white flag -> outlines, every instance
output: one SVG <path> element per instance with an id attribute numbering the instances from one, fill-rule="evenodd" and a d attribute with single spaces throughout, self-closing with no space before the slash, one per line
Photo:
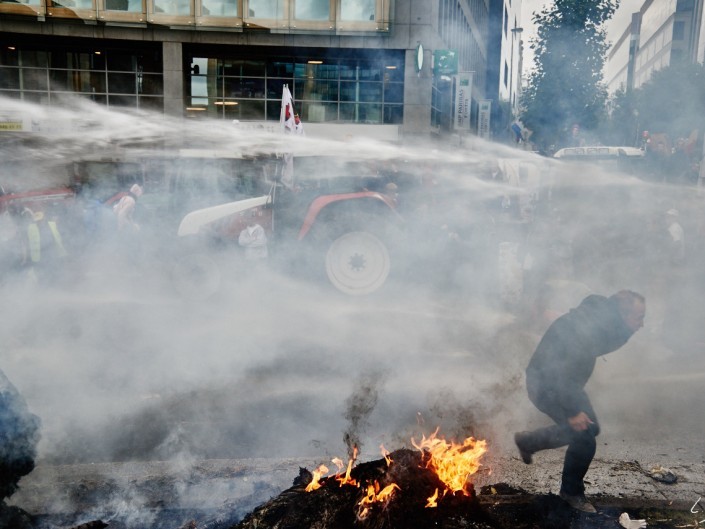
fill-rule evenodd
<path id="1" fill-rule="evenodd" d="M 304 134 L 303 125 L 298 114 L 295 113 L 293 103 L 293 98 L 287 84 L 285 84 L 283 88 L 281 112 L 280 113 L 280 125 L 285 132 L 292 132 L 296 134 Z"/>
<path id="2" fill-rule="evenodd" d="M 293 104 L 293 99 L 290 91 L 286 83 L 283 88 L 281 109 L 280 116 L 280 125 L 285 132 L 289 132 L 294 131 L 296 127 L 295 118 L 294 119 L 295 114 Z"/>
<path id="3" fill-rule="evenodd" d="M 280 126 L 285 133 L 303 134 L 303 125 L 298 115 L 294 112 L 293 98 L 287 84 L 283 86 L 282 102 L 280 116 Z M 294 157 L 293 153 L 289 152 L 283 154 L 283 162 L 281 170 L 281 181 L 284 186 L 290 189 L 294 189 Z"/>

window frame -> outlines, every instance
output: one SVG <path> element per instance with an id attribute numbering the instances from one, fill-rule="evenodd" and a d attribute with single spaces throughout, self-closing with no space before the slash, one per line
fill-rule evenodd
<path id="1" fill-rule="evenodd" d="M 97 0 L 98 14 L 98 18 L 102 21 L 129 22 L 138 23 L 144 23 L 147 19 L 147 4 L 146 0 L 141 0 L 141 11 L 125 11 L 112 9 L 108 9 L 106 5 L 108 0 Z"/>
<path id="2" fill-rule="evenodd" d="M 66 18 L 88 20 L 97 20 L 97 4 L 96 0 L 91 0 L 92 8 L 78 8 L 76 9 L 59 5 L 54 5 L 54 0 L 48 0 L 46 7 L 46 16 L 53 18 Z"/>

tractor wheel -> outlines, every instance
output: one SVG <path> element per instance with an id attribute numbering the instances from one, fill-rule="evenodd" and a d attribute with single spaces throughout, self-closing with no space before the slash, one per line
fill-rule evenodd
<path id="1" fill-rule="evenodd" d="M 346 233 L 332 241 L 325 256 L 325 266 L 328 279 L 339 291 L 351 295 L 361 295 L 370 294 L 381 288 L 387 280 L 390 270 L 390 254 L 385 243 L 372 233 L 364 231 L 355 231 Z"/>
<path id="2" fill-rule="evenodd" d="M 188 254 L 178 259 L 174 265 L 172 273 L 173 282 L 177 292 L 185 298 L 198 300 L 207 299 L 217 292 L 221 285 L 221 271 L 216 261 L 207 255 L 200 253 Z"/>

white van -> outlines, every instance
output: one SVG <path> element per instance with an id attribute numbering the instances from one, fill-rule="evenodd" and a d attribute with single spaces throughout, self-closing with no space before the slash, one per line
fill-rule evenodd
<path id="1" fill-rule="evenodd" d="M 624 146 L 588 146 L 584 147 L 570 147 L 561 149 L 556 152 L 553 157 L 564 161 L 586 163 L 597 165 L 611 171 L 615 171 L 637 176 L 641 176 L 644 174 L 645 152 L 639 148 Z"/>

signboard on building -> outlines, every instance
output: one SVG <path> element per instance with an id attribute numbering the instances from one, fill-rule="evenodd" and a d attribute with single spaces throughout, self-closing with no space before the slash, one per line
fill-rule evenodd
<path id="1" fill-rule="evenodd" d="M 453 91 L 454 95 L 453 102 L 453 129 L 457 131 L 469 131 L 471 124 L 472 85 L 473 76 L 473 72 L 462 72 L 453 76 Z"/>
<path id="2" fill-rule="evenodd" d="M 458 74 L 458 53 L 454 50 L 435 50 L 433 56 L 433 71 L 436 76 L 446 75 L 448 76 Z"/>
<path id="3" fill-rule="evenodd" d="M 0 131 L 21 131 L 25 129 L 24 118 L 22 115 L 17 112 L 3 108 L 0 108 Z"/>
<path id="4" fill-rule="evenodd" d="M 483 139 L 490 140 L 491 138 L 490 126 L 491 122 L 491 110 L 492 100 L 488 99 L 484 99 L 479 102 L 478 117 L 478 136 Z"/>

